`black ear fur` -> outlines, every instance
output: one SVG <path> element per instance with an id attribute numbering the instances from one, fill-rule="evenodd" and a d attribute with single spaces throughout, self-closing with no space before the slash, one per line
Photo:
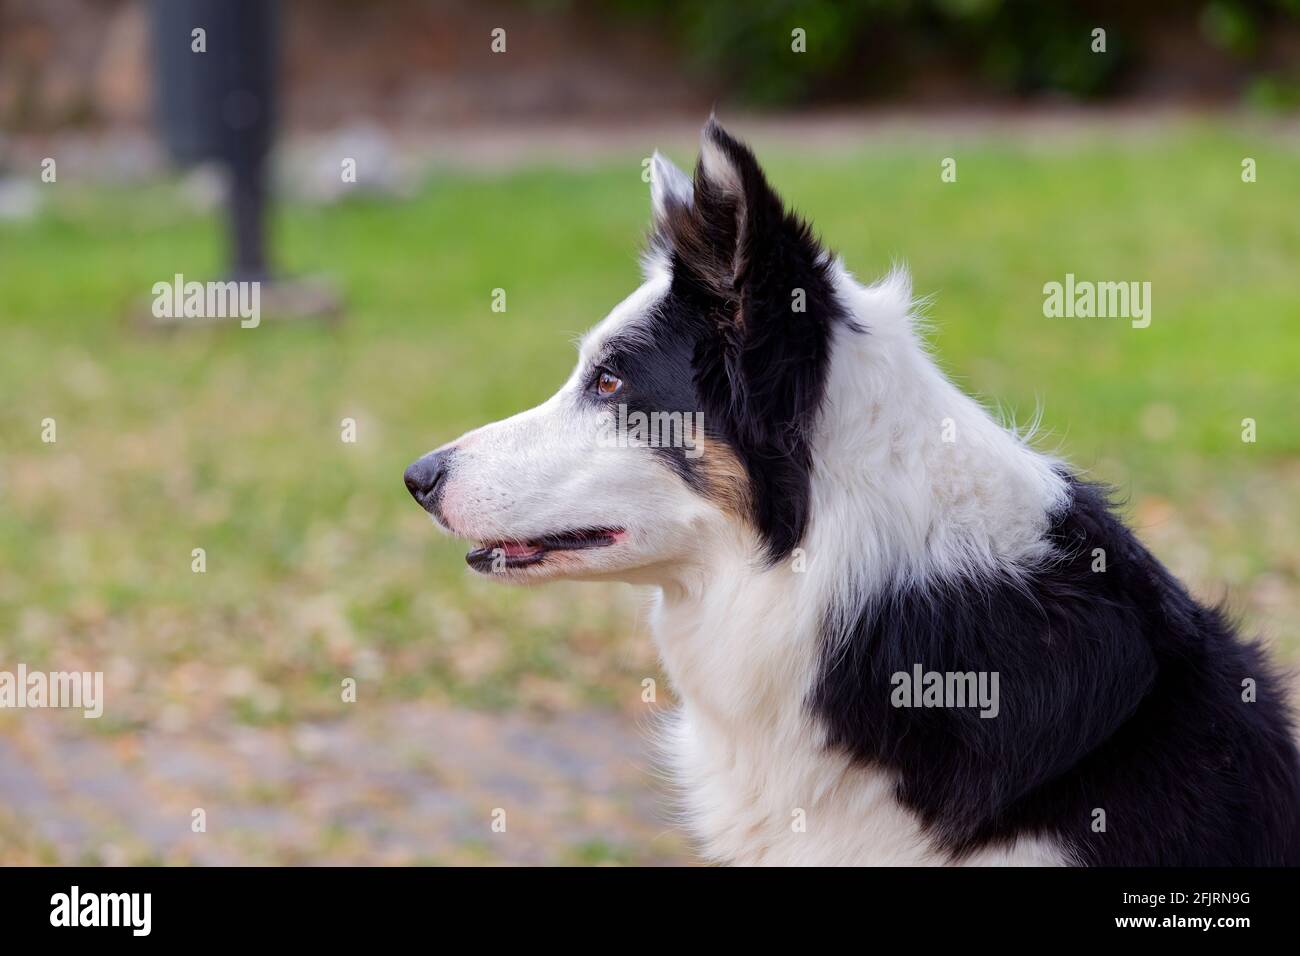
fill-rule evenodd
<path id="1" fill-rule="evenodd" d="M 696 355 L 697 385 L 706 417 L 737 454 L 746 469 L 753 491 L 754 521 L 765 541 L 767 558 L 773 563 L 788 555 L 801 539 L 808 521 L 811 465 L 810 436 L 824 396 L 833 328 L 848 319 L 835 296 L 829 272 L 831 256 L 822 249 L 806 223 L 786 210 L 751 151 L 711 119 L 704 129 L 701 156 L 694 174 L 694 205 L 672 204 L 660 219 L 653 243 L 671 258 L 675 290 L 708 318 Z"/>

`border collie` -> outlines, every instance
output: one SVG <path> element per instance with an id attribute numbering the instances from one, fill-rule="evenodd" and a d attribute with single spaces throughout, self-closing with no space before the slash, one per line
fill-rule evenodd
<path id="1" fill-rule="evenodd" d="M 480 544 L 466 556 L 471 568 L 504 581 L 619 580 L 654 586 L 654 639 L 681 702 L 664 734 L 668 760 L 684 795 L 686 818 L 708 859 L 745 864 L 1275 865 L 1300 863 L 1300 770 L 1282 685 L 1257 647 L 1238 638 L 1221 612 L 1199 604 L 1114 515 L 1104 493 L 1003 426 L 940 372 L 921 340 L 905 273 L 863 287 L 774 193 L 751 151 L 710 119 L 693 179 L 656 153 L 651 162 L 652 229 L 642 284 L 582 341 L 577 367 L 557 394 L 533 409 L 476 430 L 418 459 L 404 474 L 410 492 L 444 530 Z M 611 440 L 611 433 L 630 422 L 703 422 L 691 440 Z"/>

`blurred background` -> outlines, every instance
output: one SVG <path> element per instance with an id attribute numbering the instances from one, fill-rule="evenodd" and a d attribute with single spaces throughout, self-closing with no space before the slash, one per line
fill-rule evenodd
<path id="1" fill-rule="evenodd" d="M 775 185 L 864 281 L 906 261 L 944 366 L 967 389 L 1025 421 L 1041 406 L 1045 445 L 1116 486 L 1140 535 L 1202 598 L 1227 604 L 1289 664 L 1300 655 L 1300 430 L 1295 401 L 1300 342 L 1300 9 L 1297 0 L 1037 3 L 1030 0 L 471 2 L 0 0 L 0 668 L 104 671 L 106 713 L 0 710 L 0 863 L 671 863 L 691 860 L 643 738 L 670 698 L 634 591 L 590 584 L 507 591 L 469 573 L 461 545 L 437 535 L 402 486 L 402 469 L 418 455 L 472 427 L 544 400 L 568 373 L 573 339 L 635 286 L 649 203 L 641 163 L 656 146 L 686 167 L 709 109 L 756 147 Z M 261 327 L 150 322 L 151 286 L 178 273 L 197 281 L 258 274 L 270 281 Z M 1042 286 L 1065 277 L 1152 282 L 1152 322 L 1044 318 Z M 192 50 L 191 25 L 205 28 L 206 53 Z M 207 832 L 192 832 L 193 809 L 206 810 Z"/>

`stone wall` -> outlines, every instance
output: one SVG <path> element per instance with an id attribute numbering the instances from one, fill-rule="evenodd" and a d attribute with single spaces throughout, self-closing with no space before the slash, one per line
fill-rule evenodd
<path id="1" fill-rule="evenodd" d="M 571 11 L 560 13 L 517 3 L 474 2 L 470 0 L 375 0 L 365 3 L 336 0 L 283 0 L 287 121 L 292 128 L 324 129 L 360 119 L 384 124 L 432 126 L 543 117 L 707 109 L 716 91 L 684 77 L 665 42 L 638 30 L 636 23 Z M 149 15 L 145 0 L 10 0 L 0 5 L 0 128 L 13 131 L 142 126 L 148 122 L 151 108 Z M 494 54 L 489 47 L 494 27 L 506 28 L 506 54 Z"/>

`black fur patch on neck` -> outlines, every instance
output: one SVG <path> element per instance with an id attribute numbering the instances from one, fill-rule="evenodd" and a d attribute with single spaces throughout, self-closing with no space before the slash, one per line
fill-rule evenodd
<path id="1" fill-rule="evenodd" d="M 957 856 L 1020 836 L 1044 835 L 1060 842 L 1075 862 L 1088 865 L 1300 865 L 1300 771 L 1281 685 L 1256 647 L 1239 640 L 1221 612 L 1199 605 L 1115 517 L 1097 488 L 1072 479 L 1072 503 L 1054 519 L 1050 533 L 1060 558 L 1018 580 L 992 571 L 985 581 L 938 581 L 926 589 L 906 588 L 881 595 L 861 609 L 843 644 L 829 634 L 811 706 L 828 727 L 830 743 L 860 760 L 898 773 L 898 799 L 916 812 L 937 843 Z M 977 708 L 894 707 L 892 675 L 911 672 L 917 663 L 927 672 L 999 672 L 999 714 L 981 719 Z M 1256 702 L 1243 701 L 1243 680 L 1255 681 Z M 1096 548 L 1104 549 L 1105 571 L 1093 571 Z M 1094 828 L 1104 811 L 1104 833 Z"/>
<path id="2" fill-rule="evenodd" d="M 652 250 L 668 259 L 673 274 L 671 292 L 657 310 L 653 323 L 670 334 L 693 337 L 692 367 L 696 396 L 710 434 L 728 443 L 745 469 L 751 488 L 753 520 L 764 541 L 769 562 L 776 563 L 799 544 L 810 516 L 811 436 L 824 398 L 834 327 L 851 323 L 834 293 L 829 257 L 813 236 L 807 224 L 789 212 L 769 186 L 752 152 L 711 121 L 704 134 L 725 155 L 735 179 L 722 183 L 711 180 L 702 164 L 695 169 L 694 204 L 669 203 L 651 238 Z"/>

